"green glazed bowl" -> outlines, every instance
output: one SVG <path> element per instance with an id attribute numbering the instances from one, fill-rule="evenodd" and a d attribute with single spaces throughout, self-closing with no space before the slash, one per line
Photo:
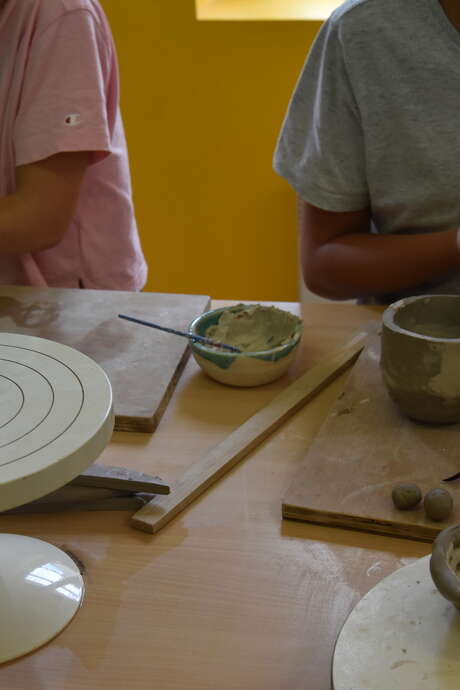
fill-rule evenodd
<path id="1" fill-rule="evenodd" d="M 261 351 L 236 353 L 197 342 L 190 341 L 191 348 L 195 359 L 204 372 L 215 380 L 231 386 L 248 387 L 262 385 L 278 378 L 286 372 L 294 358 L 302 336 L 302 320 L 289 312 L 273 307 L 260 307 L 266 310 L 272 320 L 278 318 L 284 321 L 292 319 L 292 335 L 285 340 L 281 345 Z M 227 311 L 237 312 L 261 305 L 245 305 L 239 304 L 230 307 L 226 307 L 208 311 L 194 319 L 190 325 L 188 331 L 190 335 L 198 335 L 206 337 L 208 328 L 217 324 L 223 313 Z"/>

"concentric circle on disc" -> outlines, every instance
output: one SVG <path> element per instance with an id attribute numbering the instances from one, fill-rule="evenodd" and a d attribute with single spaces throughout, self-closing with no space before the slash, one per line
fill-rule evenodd
<path id="1" fill-rule="evenodd" d="M 350 614 L 338 637 L 333 659 L 333 690 L 387 690 L 394 687 L 406 690 L 457 690 L 460 686 L 460 612 L 449 602 L 442 597 L 432 581 L 429 569 L 429 555 L 398 570 L 384 579 L 364 596 Z"/>
<path id="2" fill-rule="evenodd" d="M 25 335 L 0 333 L 0 510 L 7 510 L 40 497 L 64 485 L 91 464 L 100 454 L 110 438 L 114 423 L 111 386 L 106 374 L 98 364 L 73 348 L 44 339 Z"/>

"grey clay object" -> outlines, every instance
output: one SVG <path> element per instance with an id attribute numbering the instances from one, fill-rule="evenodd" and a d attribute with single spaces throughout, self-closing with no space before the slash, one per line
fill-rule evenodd
<path id="1" fill-rule="evenodd" d="M 441 521 L 447 519 L 451 513 L 453 508 L 453 499 L 449 492 L 443 488 L 434 488 L 427 493 L 424 499 L 424 507 L 427 517 L 435 521 Z"/>
<path id="2" fill-rule="evenodd" d="M 400 483 L 393 488 L 392 493 L 392 499 L 395 506 L 401 510 L 408 510 L 416 506 L 420 502 L 422 495 L 420 488 L 415 483 Z"/>
<path id="3" fill-rule="evenodd" d="M 430 570 L 433 581 L 441 595 L 460 609 L 460 525 L 455 525 L 445 529 L 438 535 L 433 544 L 432 553 L 430 560 Z"/>
<path id="4" fill-rule="evenodd" d="M 384 382 L 391 397 L 403 412 L 413 419 L 427 423 L 440 424 L 460 422 L 460 295 L 426 295 L 407 298 L 394 303 L 387 308 L 382 316 L 381 368 Z"/>

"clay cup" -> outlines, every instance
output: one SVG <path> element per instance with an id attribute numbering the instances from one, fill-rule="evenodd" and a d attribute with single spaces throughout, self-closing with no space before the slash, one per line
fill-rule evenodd
<path id="1" fill-rule="evenodd" d="M 460 295 L 424 295 L 400 300 L 388 306 L 382 317 L 381 357 L 380 364 L 384 382 L 391 398 L 407 416 L 415 420 L 432 424 L 447 424 L 460 422 Z"/>

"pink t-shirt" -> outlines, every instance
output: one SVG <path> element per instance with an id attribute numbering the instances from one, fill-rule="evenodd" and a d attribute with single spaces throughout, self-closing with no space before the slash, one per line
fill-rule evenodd
<path id="1" fill-rule="evenodd" d="M 14 257 L 0 256 L 0 283 L 129 290 L 140 290 L 145 283 L 147 271 L 138 236 L 132 202 L 129 166 L 123 126 L 118 106 L 119 94 L 116 54 L 109 26 L 97 0 L 7 0 L 0 15 L 0 198 L 15 191 L 15 168 L 66 151 L 92 151 L 91 163 L 85 174 L 75 215 L 62 241 L 55 247 L 29 255 Z"/>

